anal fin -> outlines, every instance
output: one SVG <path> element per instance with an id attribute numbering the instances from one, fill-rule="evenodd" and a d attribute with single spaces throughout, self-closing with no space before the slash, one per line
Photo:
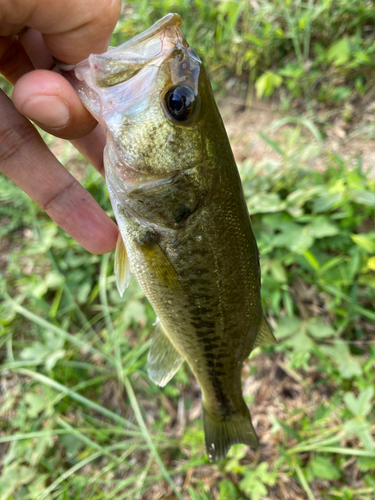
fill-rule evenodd
<path id="1" fill-rule="evenodd" d="M 166 334 L 161 323 L 158 319 L 155 325 L 151 346 L 148 354 L 147 369 L 150 379 L 159 386 L 164 387 L 173 377 L 180 367 L 183 362 L 182 358 L 169 339 Z"/>
<path id="2" fill-rule="evenodd" d="M 115 255 L 115 260 L 114 269 L 116 277 L 117 287 L 120 294 L 122 296 L 128 285 L 131 277 L 131 274 L 129 262 L 126 249 L 122 237 L 120 233 L 119 233 L 116 246 Z"/>
<path id="3" fill-rule="evenodd" d="M 258 347 L 270 344 L 274 344 L 278 343 L 272 332 L 269 326 L 265 317 L 263 315 L 258 331 L 258 333 L 255 339 L 252 349 L 254 349 Z"/>

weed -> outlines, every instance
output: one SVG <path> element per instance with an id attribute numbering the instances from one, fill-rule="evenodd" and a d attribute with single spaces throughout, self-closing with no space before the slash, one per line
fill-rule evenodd
<path id="1" fill-rule="evenodd" d="M 181 498 L 226 500 L 300 498 L 373 500 L 375 493 L 374 407 L 375 241 L 375 182 L 363 170 L 360 158 L 353 167 L 337 153 L 323 150 L 321 133 L 312 121 L 305 118 L 287 117 L 272 126 L 283 131 L 283 140 L 270 139 L 268 129 L 260 135 L 279 160 L 264 159 L 255 165 L 249 158 L 239 168 L 261 255 L 263 302 L 280 344 L 255 351 L 244 368 L 244 393 L 260 435 L 261 447 L 256 453 L 242 445 L 233 446 L 224 462 L 209 466 L 205 456 L 199 391 L 185 366 L 163 390 L 149 382 L 145 368 L 150 334 L 155 315 L 134 279 L 121 299 L 116 289 L 112 256 L 91 256 L 52 223 L 40 209 L 3 176 L 0 180 L 1 249 L 0 316 L 0 500 L 126 499 Z M 138 33 L 168 11 L 177 11 L 183 16 L 186 36 L 206 61 L 216 89 L 232 74 L 258 88 L 259 95 L 269 95 L 285 85 L 292 96 L 308 95 L 326 101 L 347 99 L 348 88 L 363 96 L 370 84 L 374 46 L 372 32 L 366 28 L 373 15 L 370 3 L 326 0 L 315 2 L 256 2 L 160 0 L 128 3 L 113 38 L 113 46 Z M 103 181 L 97 172 L 87 172 L 82 182 L 111 216 L 111 209 Z M 320 172 L 311 166 L 311 160 L 319 154 L 326 168 Z M 67 165 L 73 152 L 66 147 L 61 160 Z"/>

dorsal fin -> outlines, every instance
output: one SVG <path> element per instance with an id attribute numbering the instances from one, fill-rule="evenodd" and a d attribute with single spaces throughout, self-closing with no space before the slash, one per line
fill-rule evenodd
<path id="1" fill-rule="evenodd" d="M 150 349 L 148 354 L 147 369 L 150 379 L 159 386 L 164 387 L 173 377 L 180 367 L 183 361 L 182 357 L 173 345 L 167 336 L 159 319 L 157 319 L 154 328 L 154 332 Z"/>
<path id="2" fill-rule="evenodd" d="M 122 296 L 129 283 L 131 276 L 130 266 L 126 250 L 121 234 L 119 233 L 116 246 L 115 255 L 115 259 L 114 270 L 116 277 L 117 286 L 120 294 Z"/>
<path id="3" fill-rule="evenodd" d="M 258 333 L 255 339 L 252 349 L 254 349 L 261 346 L 278 343 L 272 332 L 269 326 L 265 317 L 263 316 L 261 323 L 258 330 Z"/>

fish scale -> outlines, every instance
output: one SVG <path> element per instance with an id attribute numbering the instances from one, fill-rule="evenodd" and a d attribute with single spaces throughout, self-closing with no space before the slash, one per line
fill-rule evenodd
<path id="1" fill-rule="evenodd" d="M 242 393 L 241 380 L 242 364 L 254 347 L 275 341 L 264 317 L 261 303 L 259 255 L 233 154 L 202 63 L 182 35 L 180 15 L 168 14 L 148 30 L 132 40 L 102 55 L 92 55 L 67 76 L 76 88 L 84 104 L 107 131 L 104 161 L 107 185 L 121 235 L 116 250 L 116 276 L 120 294 L 127 286 L 130 271 L 134 274 L 158 316 L 148 359 L 148 373 L 153 381 L 164 387 L 185 359 L 202 389 L 206 448 L 210 460 L 222 460 L 233 443 L 244 443 L 256 447 L 258 442 Z"/>

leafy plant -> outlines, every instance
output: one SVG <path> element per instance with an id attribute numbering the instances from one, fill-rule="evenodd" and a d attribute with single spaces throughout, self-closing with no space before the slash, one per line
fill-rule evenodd
<path id="1" fill-rule="evenodd" d="M 261 255 L 263 305 L 280 344 L 255 350 L 243 371 L 244 390 L 261 439 L 260 452 L 236 444 L 222 463 L 209 466 L 205 457 L 200 395 L 186 367 L 162 390 L 150 382 L 144 369 L 155 315 L 134 279 L 121 299 L 116 289 L 111 256 L 91 256 L 55 226 L 41 210 L 3 176 L 0 180 L 1 255 L 0 308 L 0 500 L 126 499 L 183 498 L 210 500 L 281 499 L 287 490 L 297 498 L 373 500 L 375 492 L 374 408 L 375 190 L 375 180 L 363 171 L 361 159 L 350 163 L 335 152 L 324 150 L 321 131 L 307 117 L 284 117 L 259 136 L 275 153 L 256 164 L 248 158 L 239 168 Z M 170 10 L 182 13 L 186 37 L 203 58 L 217 90 L 232 75 L 251 89 L 254 84 L 259 96 L 287 90 L 292 97 L 305 96 L 330 103 L 350 99 L 348 91 L 363 95 L 371 85 L 374 45 L 373 34 L 367 28 L 374 14 L 371 3 L 329 0 L 314 2 L 259 2 L 160 0 L 153 2 L 128 2 L 112 40 L 113 46 L 133 36 Z M 112 212 L 102 178 L 92 171 L 82 181 L 111 216 Z M 74 152 L 67 145 L 60 159 L 69 166 Z M 313 164 L 318 155 L 325 168 L 318 171 Z M 277 141 L 269 136 L 274 129 L 279 131 Z"/>

